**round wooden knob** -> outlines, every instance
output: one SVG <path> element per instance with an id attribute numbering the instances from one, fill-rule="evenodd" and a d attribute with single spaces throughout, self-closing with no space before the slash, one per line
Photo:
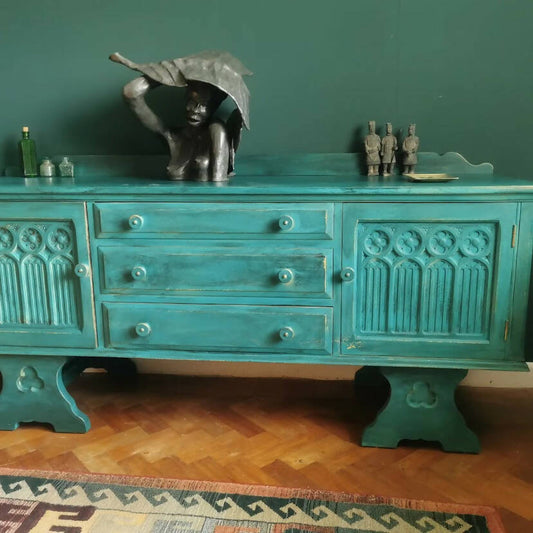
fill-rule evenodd
<path id="1" fill-rule="evenodd" d="M 137 230 L 141 228 L 143 224 L 144 221 L 141 215 L 131 215 L 128 220 L 128 223 L 131 229 Z"/>
<path id="2" fill-rule="evenodd" d="M 294 280 L 294 275 L 291 269 L 281 269 L 278 273 L 278 278 L 281 283 L 289 283 Z"/>
<path id="3" fill-rule="evenodd" d="M 290 216 L 289 215 L 285 215 L 280 217 L 278 222 L 279 226 L 282 231 L 289 231 L 293 229 L 295 224 L 294 219 Z"/>
<path id="4" fill-rule="evenodd" d="M 150 335 L 152 330 L 150 325 L 147 323 L 138 323 L 135 328 L 136 334 L 141 337 L 146 337 Z"/>
<path id="5" fill-rule="evenodd" d="M 131 275 L 134 280 L 138 280 L 141 281 L 146 279 L 147 273 L 146 269 L 142 266 L 136 266 L 131 270 Z"/>
<path id="6" fill-rule="evenodd" d="M 279 334 L 280 338 L 285 341 L 290 340 L 294 338 L 295 334 L 293 329 L 289 327 L 284 327 L 280 329 Z"/>
<path id="7" fill-rule="evenodd" d="M 88 266 L 83 264 L 78 264 L 74 267 L 74 271 L 75 275 L 81 278 L 86 277 L 88 276 L 89 270 Z"/>
<path id="8" fill-rule="evenodd" d="M 355 272 L 353 268 L 348 267 L 341 270 L 341 277 L 343 281 L 351 281 L 353 280 L 355 276 Z"/>

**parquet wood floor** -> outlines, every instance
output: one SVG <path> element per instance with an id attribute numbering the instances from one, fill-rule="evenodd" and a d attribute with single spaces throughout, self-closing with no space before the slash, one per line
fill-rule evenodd
<path id="1" fill-rule="evenodd" d="M 42 425 L 28 424 L 12 432 L 0 432 L 0 464 L 8 467 L 107 473 L 209 480 L 316 488 L 388 496 L 492 505 L 498 507 L 509 533 L 533 533 L 533 390 L 460 388 L 457 399 L 470 426 L 480 437 L 483 449 L 480 455 L 446 454 L 435 445 L 424 443 L 407 443 L 396 449 L 361 448 L 358 444 L 362 430 L 374 417 L 384 396 L 374 389 L 355 393 L 350 382 L 208 378 L 182 378 L 174 376 L 140 376 L 135 383 L 122 384 L 105 374 L 83 374 L 70 388 L 80 407 L 91 418 L 92 430 L 86 434 L 57 434 Z"/>

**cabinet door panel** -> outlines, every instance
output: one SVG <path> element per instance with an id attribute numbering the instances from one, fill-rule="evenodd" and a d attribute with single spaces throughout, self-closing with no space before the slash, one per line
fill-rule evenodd
<path id="1" fill-rule="evenodd" d="M 95 347 L 95 333 L 92 290 L 89 261 L 87 227 L 84 204 L 80 203 L 12 203 L 0 205 L 0 346 L 54 346 Z"/>
<path id="2" fill-rule="evenodd" d="M 505 352 L 506 323 L 510 309 L 514 253 L 512 235 L 517 212 L 515 205 L 475 204 L 439 204 L 425 205 L 403 204 L 351 204 L 344 209 L 344 246 L 343 267 L 354 269 L 353 281 L 343 283 L 343 333 L 342 354 L 353 354 L 359 352 L 396 355 L 425 356 L 487 357 L 502 358 Z"/>

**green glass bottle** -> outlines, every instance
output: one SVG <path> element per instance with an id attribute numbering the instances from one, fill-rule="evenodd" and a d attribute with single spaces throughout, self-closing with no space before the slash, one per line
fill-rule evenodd
<path id="1" fill-rule="evenodd" d="M 21 154 L 24 176 L 27 177 L 33 177 L 38 176 L 36 150 L 35 143 L 29 136 L 29 128 L 25 125 L 22 129 L 22 138 L 19 142 Z"/>

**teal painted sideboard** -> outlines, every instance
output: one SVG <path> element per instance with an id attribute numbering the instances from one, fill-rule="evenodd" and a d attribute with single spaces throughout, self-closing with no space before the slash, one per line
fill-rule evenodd
<path id="1" fill-rule="evenodd" d="M 238 174 L 228 184 L 178 183 L 150 177 L 160 167 L 158 158 L 78 158 L 78 178 L 1 178 L 0 187 L 0 429 L 14 429 L 23 421 L 49 422 L 57 431 L 86 432 L 91 425 L 64 386 L 87 366 L 111 366 L 117 371 L 132 371 L 127 362 L 139 358 L 363 365 L 355 384 L 386 378 L 391 388 L 389 402 L 362 436 L 362 445 L 395 447 L 401 439 L 438 440 L 445 450 L 476 452 L 480 445 L 455 406 L 454 390 L 469 369 L 526 370 L 525 339 L 533 242 L 533 183 L 528 180 L 493 176 L 490 164 L 472 166 L 457 154 L 421 154 L 419 171 L 449 171 L 461 179 L 444 183 L 413 183 L 401 176 L 372 179 L 359 175 L 357 158 L 352 154 L 244 158 Z"/>

